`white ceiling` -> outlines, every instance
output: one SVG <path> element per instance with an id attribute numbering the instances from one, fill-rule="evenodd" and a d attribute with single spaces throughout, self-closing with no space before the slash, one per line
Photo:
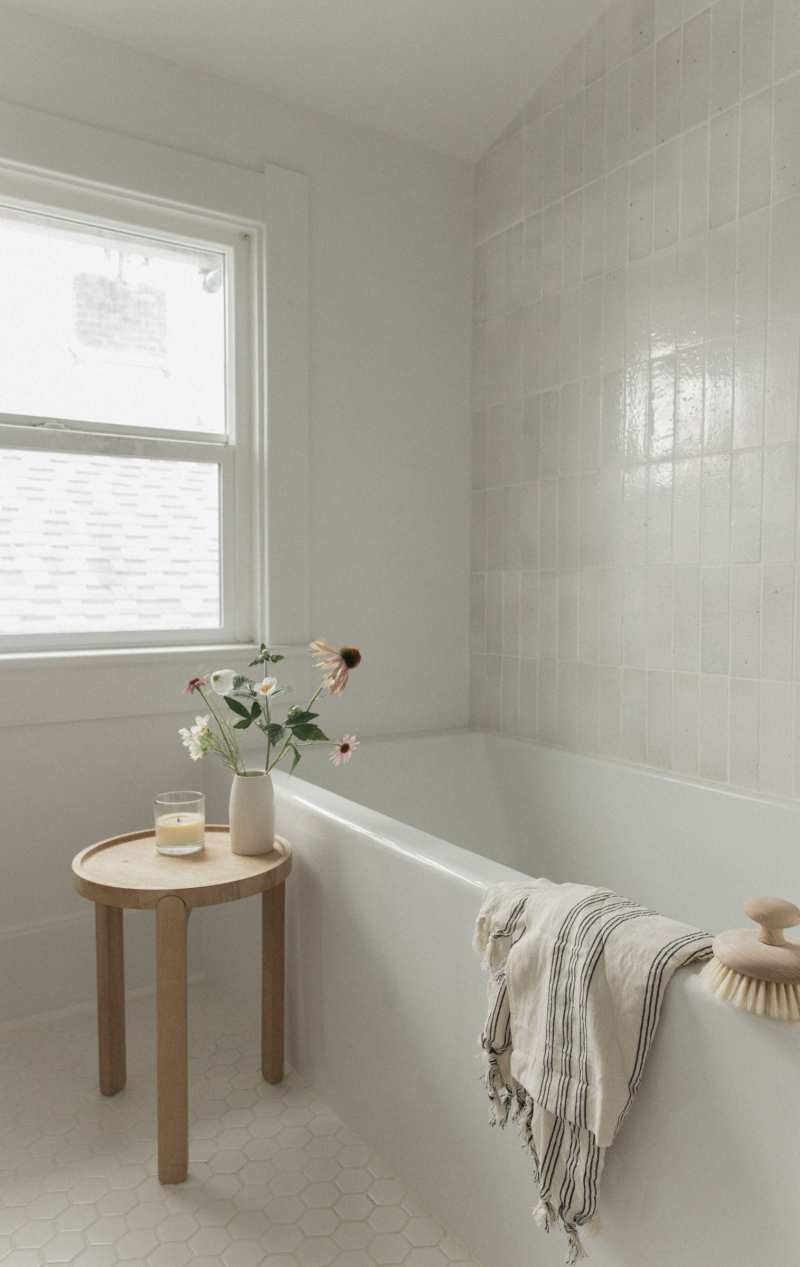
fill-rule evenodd
<path id="1" fill-rule="evenodd" d="M 287 102 L 323 111 L 362 125 L 412 138 L 446 153 L 476 159 L 604 8 L 607 0 L 13 0 L 16 6 L 121 42 L 169 60 L 254 87 Z"/>

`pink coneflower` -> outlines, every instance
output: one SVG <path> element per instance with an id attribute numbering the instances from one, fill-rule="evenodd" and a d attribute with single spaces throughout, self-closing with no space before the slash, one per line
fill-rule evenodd
<path id="1" fill-rule="evenodd" d="M 333 765 L 337 767 L 349 762 L 355 749 L 360 746 L 360 742 L 355 735 L 345 735 L 336 742 L 333 750 L 330 754 L 330 759 Z"/>
<path id="2" fill-rule="evenodd" d="M 314 666 L 326 673 L 326 686 L 329 694 L 340 694 L 347 684 L 349 673 L 361 663 L 362 655 L 357 647 L 346 646 L 338 650 L 326 642 L 319 640 L 310 644 L 311 651 L 317 657 Z"/>
<path id="3" fill-rule="evenodd" d="M 184 694 L 192 694 L 201 687 L 208 685 L 208 678 L 203 676 L 191 678 L 184 689 Z"/>

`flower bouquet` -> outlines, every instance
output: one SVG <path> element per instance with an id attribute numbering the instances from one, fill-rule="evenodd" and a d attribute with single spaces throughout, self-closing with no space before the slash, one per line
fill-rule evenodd
<path id="1" fill-rule="evenodd" d="M 263 676 L 260 681 L 225 668 L 206 676 L 191 678 L 185 693 L 200 695 L 207 712 L 196 717 L 193 725 L 178 731 L 184 745 L 195 762 L 211 752 L 221 758 L 233 774 L 230 803 L 231 848 L 237 854 L 258 854 L 271 851 L 274 837 L 274 796 L 270 772 L 285 760 L 291 773 L 297 766 L 307 745 L 331 742 L 319 725 L 314 706 L 322 694 L 339 695 L 344 691 L 351 673 L 362 661 L 360 650 L 349 645 L 338 650 L 322 640 L 309 644 L 316 668 L 322 671 L 323 679 L 304 706 L 291 705 L 279 720 L 280 697 L 288 692 L 271 670 L 284 659 L 262 643 L 250 667 L 260 666 Z M 264 756 L 260 769 L 247 769 L 239 742 L 242 734 L 254 728 L 262 737 Z M 349 761 L 359 742 L 355 735 L 346 734 L 332 744 L 330 759 L 336 767 Z"/>

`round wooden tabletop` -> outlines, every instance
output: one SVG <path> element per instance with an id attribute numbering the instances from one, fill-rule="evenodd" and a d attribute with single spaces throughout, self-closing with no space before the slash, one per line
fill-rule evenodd
<path id="1" fill-rule="evenodd" d="M 180 857 L 159 854 L 156 849 L 154 831 L 147 830 L 114 837 L 95 843 L 76 855 L 72 864 L 75 887 L 84 897 L 107 906 L 140 909 L 154 908 L 165 894 L 179 896 L 189 908 L 213 905 L 246 897 L 269 890 L 284 882 L 291 869 L 291 848 L 284 839 L 276 836 L 273 852 L 264 855 L 246 856 L 231 853 L 228 826 L 206 825 L 206 848 L 197 854 Z"/>

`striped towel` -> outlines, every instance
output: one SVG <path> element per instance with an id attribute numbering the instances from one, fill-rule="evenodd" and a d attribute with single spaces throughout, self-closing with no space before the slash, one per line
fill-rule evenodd
<path id="1" fill-rule="evenodd" d="M 492 1124 L 505 1125 L 510 1115 L 518 1123 L 532 1158 L 540 1199 L 533 1216 L 546 1231 L 558 1226 L 567 1236 L 569 1265 L 585 1256 L 579 1231 L 594 1218 L 605 1152 L 621 1126 L 639 1086 L 669 980 L 677 968 L 710 956 L 711 939 L 705 934 L 601 889 L 540 879 L 521 884 L 501 884 L 489 890 L 476 923 L 475 944 L 490 974 L 490 1007 L 480 1042 L 486 1055 L 486 1083 L 492 1107 Z"/>

